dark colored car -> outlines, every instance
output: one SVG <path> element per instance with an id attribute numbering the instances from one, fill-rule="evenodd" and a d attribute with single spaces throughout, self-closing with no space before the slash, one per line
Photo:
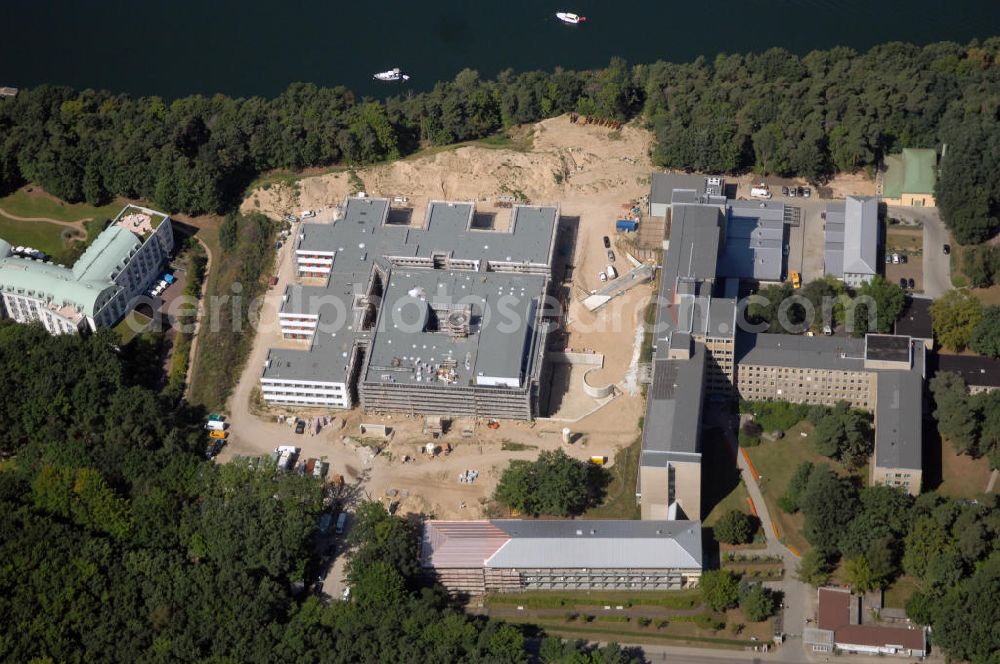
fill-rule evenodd
<path id="1" fill-rule="evenodd" d="M 908 286 L 911 290 L 915 288 L 915 281 L 913 278 L 909 278 L 908 281 Z"/>
<path id="2" fill-rule="evenodd" d="M 900 287 L 904 289 L 907 288 L 907 279 L 905 278 L 900 278 L 899 283 Z"/>
<path id="3" fill-rule="evenodd" d="M 783 196 L 788 196 L 789 194 L 789 189 L 786 185 L 781 187 L 781 192 Z"/>
<path id="4" fill-rule="evenodd" d="M 900 263 L 902 264 L 906 264 L 908 260 L 907 255 L 905 254 L 900 254 Z"/>
<path id="5" fill-rule="evenodd" d="M 609 249 L 607 253 L 608 260 L 612 263 L 616 262 L 615 261 L 615 255 L 613 251 Z"/>
<path id="6" fill-rule="evenodd" d="M 610 249 L 611 245 L 610 240 L 608 236 L 604 236 L 603 239 L 604 246 L 606 249 Z"/>
<path id="7" fill-rule="evenodd" d="M 943 249 L 944 256 L 945 255 L 949 255 L 951 251 L 951 248 L 949 244 L 944 244 L 942 249 Z"/>
<path id="8" fill-rule="evenodd" d="M 295 427 L 295 434 L 303 434 L 305 429 L 306 423 L 302 420 L 298 420 Z"/>

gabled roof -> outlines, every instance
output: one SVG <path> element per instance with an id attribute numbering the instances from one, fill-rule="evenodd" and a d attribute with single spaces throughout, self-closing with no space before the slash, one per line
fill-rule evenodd
<path id="1" fill-rule="evenodd" d="M 860 197 L 848 196 L 845 202 L 844 225 L 844 256 L 843 270 L 845 274 L 877 274 L 878 221 L 878 205 L 876 197 Z"/>
<path id="2" fill-rule="evenodd" d="M 701 524 L 696 521 L 580 520 L 494 520 L 490 521 L 429 521 L 424 524 L 421 559 L 423 566 L 441 569 L 482 567 L 495 568 L 667 568 L 702 569 Z"/>

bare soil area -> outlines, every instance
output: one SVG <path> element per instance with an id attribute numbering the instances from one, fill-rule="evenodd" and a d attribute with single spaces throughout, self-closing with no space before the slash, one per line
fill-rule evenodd
<path id="1" fill-rule="evenodd" d="M 306 210 L 327 211 L 362 187 L 368 195 L 387 197 L 412 210 L 412 224 L 422 225 L 429 200 L 473 200 L 479 212 L 497 212 L 495 229 L 504 228 L 510 212 L 496 207 L 497 197 L 510 196 L 533 203 L 560 205 L 562 218 L 576 228 L 574 253 L 556 251 L 557 274 L 564 266 L 571 275 L 566 347 L 604 353 L 605 365 L 587 376 L 591 385 L 621 384 L 633 358 L 637 326 L 653 286 L 639 286 L 595 313 L 587 311 L 577 300 L 601 285 L 597 274 L 612 264 L 620 275 L 633 268 L 626 255 L 630 242 L 613 231 L 623 206 L 647 194 L 652 166 L 649 160 L 650 133 L 632 124 L 616 132 L 596 126 L 572 124 L 566 116 L 513 130 L 511 144 L 505 148 L 476 143 L 425 152 L 407 159 L 364 169 L 306 177 L 293 184 L 273 183 L 254 190 L 243 203 L 243 211 L 258 211 L 277 219 Z M 452 444 L 453 452 L 431 457 L 419 451 L 431 438 L 423 433 L 423 419 L 399 415 L 378 417 L 361 413 L 304 409 L 300 413 L 263 407 L 254 390 L 267 348 L 297 343 L 282 341 L 276 327 L 263 321 L 251 357 L 229 405 L 232 436 L 221 457 L 267 454 L 278 445 L 291 444 L 302 448 L 304 457 L 324 457 L 331 463 L 330 474 L 343 474 L 352 496 L 397 501 L 402 512 L 424 512 L 442 518 L 484 517 L 486 502 L 504 468 L 513 459 L 534 459 L 541 450 L 561 448 L 581 460 L 597 454 L 613 460 L 616 450 L 635 441 L 644 404 L 642 396 L 621 394 L 603 407 L 582 393 L 583 370 L 566 371 L 570 385 L 551 421 L 503 422 L 498 430 L 488 429 L 483 422 L 457 421 L 438 444 Z M 307 418 L 327 414 L 337 416 L 337 424 L 313 435 L 295 435 L 289 425 L 276 422 L 279 413 Z M 278 255 L 279 284 L 269 291 L 262 318 L 273 316 L 286 283 L 293 278 L 288 244 Z M 360 441 L 359 424 L 382 423 L 394 428 L 390 442 Z M 479 471 L 475 483 L 458 482 L 465 470 Z M 563 443 L 560 431 L 568 425 L 574 433 L 572 445 Z M 608 237 L 616 257 L 611 261 L 602 240 Z M 464 438 L 462 430 L 472 427 L 475 434 Z M 373 456 L 370 445 L 383 448 Z"/>

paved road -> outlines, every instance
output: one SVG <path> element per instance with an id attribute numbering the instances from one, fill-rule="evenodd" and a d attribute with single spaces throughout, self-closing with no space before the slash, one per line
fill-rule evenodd
<path id="1" fill-rule="evenodd" d="M 949 256 L 944 255 L 942 249 L 943 245 L 952 243 L 950 235 L 943 223 L 936 208 L 889 207 L 888 214 L 893 217 L 913 219 L 923 224 L 923 253 L 922 264 L 924 297 L 933 299 L 939 297 L 952 288 Z"/>

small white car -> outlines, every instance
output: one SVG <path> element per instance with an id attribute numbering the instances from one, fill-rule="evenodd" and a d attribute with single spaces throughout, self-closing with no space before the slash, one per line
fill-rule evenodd
<path id="1" fill-rule="evenodd" d="M 900 257 L 898 253 L 894 253 L 893 255 L 892 253 L 892 264 L 896 264 L 900 263 Z"/>
<path id="2" fill-rule="evenodd" d="M 602 283 L 607 281 L 608 278 L 605 272 L 601 271 L 598 275 L 599 279 Z"/>

